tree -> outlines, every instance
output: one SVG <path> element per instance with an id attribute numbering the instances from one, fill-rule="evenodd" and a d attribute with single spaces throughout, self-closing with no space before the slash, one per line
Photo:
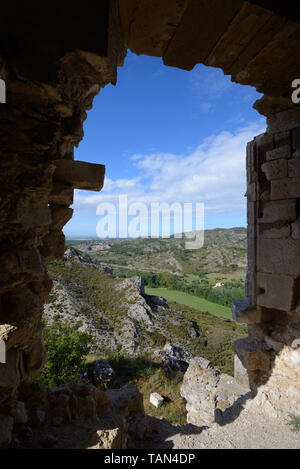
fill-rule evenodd
<path id="1" fill-rule="evenodd" d="M 91 350 L 92 342 L 91 336 L 86 332 L 79 331 L 69 323 L 62 323 L 56 320 L 51 326 L 47 326 L 44 330 L 44 340 L 48 358 L 47 362 L 37 378 L 43 382 L 46 386 L 55 386 L 71 382 L 78 382 L 79 374 L 84 368 L 84 364 L 85 358 Z"/>

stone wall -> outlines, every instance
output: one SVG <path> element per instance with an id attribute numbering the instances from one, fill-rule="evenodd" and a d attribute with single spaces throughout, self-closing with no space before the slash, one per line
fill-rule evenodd
<path id="1" fill-rule="evenodd" d="M 118 390 L 104 392 L 87 383 L 81 383 L 50 388 L 46 387 L 37 381 L 32 381 L 28 379 L 23 381 L 20 387 L 18 399 L 10 402 L 10 415 L 0 413 L 0 447 L 27 448 L 82 448 L 111 449 L 125 449 L 129 447 L 133 447 L 136 440 L 144 438 L 151 431 L 150 420 L 144 415 L 143 397 L 134 386 L 127 385 Z"/>
<path id="2" fill-rule="evenodd" d="M 258 399 L 262 399 L 269 413 L 275 415 L 279 413 L 300 415 L 300 340 L 300 301 L 300 138 L 300 129 L 299 122 L 293 120 L 293 110 L 274 115 L 268 119 L 268 128 L 266 133 L 255 138 L 247 147 L 248 250 L 248 273 L 246 289 L 247 302 L 234 304 L 234 317 L 240 322 L 248 323 L 249 337 L 236 342 L 235 350 L 248 373 L 252 389 L 258 392 Z"/>
<path id="3" fill-rule="evenodd" d="M 47 274 L 47 261 L 63 257 L 65 241 L 62 228 L 72 216 L 73 188 L 99 190 L 103 187 L 104 166 L 73 161 L 75 148 L 83 137 L 83 123 L 87 116 L 86 111 L 91 109 L 94 96 L 108 83 L 116 84 L 117 66 L 122 65 L 125 54 L 115 1 L 104 1 L 98 20 L 91 20 L 89 33 L 84 29 L 78 28 L 78 13 L 76 7 L 71 11 L 62 7 L 55 14 L 55 27 L 45 12 L 38 8 L 27 17 L 22 7 L 15 17 L 8 4 L 0 20 L 1 29 L 0 74 L 6 84 L 6 103 L 0 106 L 0 134 L 2 155 L 0 161 L 0 339 L 5 342 L 6 363 L 0 363 L 0 414 L 5 415 L 13 422 L 12 402 L 18 401 L 18 386 L 25 379 L 36 375 L 45 362 L 46 356 L 43 343 L 41 318 L 44 304 L 51 289 L 51 281 Z M 96 45 L 91 45 L 90 36 L 94 26 L 98 28 Z"/>

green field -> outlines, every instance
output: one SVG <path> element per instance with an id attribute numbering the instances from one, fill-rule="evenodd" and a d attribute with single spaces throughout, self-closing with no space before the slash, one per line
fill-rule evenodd
<path id="1" fill-rule="evenodd" d="M 165 288 L 151 288 L 145 287 L 145 293 L 149 295 L 158 296 L 164 297 L 167 301 L 175 302 L 195 309 L 201 311 L 208 312 L 215 315 L 227 318 L 232 319 L 232 313 L 230 309 L 224 306 L 214 303 L 208 301 L 202 298 L 197 297 L 184 292 L 182 292 Z"/>

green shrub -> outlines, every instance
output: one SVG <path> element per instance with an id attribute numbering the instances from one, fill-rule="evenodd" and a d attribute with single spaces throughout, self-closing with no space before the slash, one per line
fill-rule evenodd
<path id="1" fill-rule="evenodd" d="M 293 428 L 293 431 L 298 432 L 300 432 L 300 417 L 297 417 L 293 415 L 290 415 L 290 424 Z"/>
<path id="2" fill-rule="evenodd" d="M 74 382 L 78 381 L 80 372 L 84 370 L 85 358 L 92 348 L 92 338 L 88 333 L 79 331 L 69 323 L 63 323 L 56 321 L 51 326 L 47 326 L 44 330 L 44 340 L 48 358 L 47 362 L 37 378 L 48 386 L 56 386 L 70 382 Z"/>

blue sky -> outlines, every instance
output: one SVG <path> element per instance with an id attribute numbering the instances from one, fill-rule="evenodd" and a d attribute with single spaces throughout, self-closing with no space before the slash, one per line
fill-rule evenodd
<path id="1" fill-rule="evenodd" d="M 100 203 L 113 203 L 118 208 L 118 195 L 127 195 L 129 204 L 145 202 L 149 207 L 152 202 L 205 204 L 205 228 L 246 226 L 245 173 L 245 159 L 246 143 L 255 136 L 265 131 L 266 126 L 265 119 L 251 107 L 260 96 L 254 88 L 234 84 L 221 70 L 198 65 L 190 72 L 164 66 L 160 58 L 137 56 L 129 52 L 123 67 L 118 69 L 118 82 L 116 87 L 109 85 L 103 89 L 95 99 L 84 125 L 84 138 L 75 152 L 75 160 L 106 164 L 106 176 L 104 189 L 100 193 L 75 190 L 74 215 L 64 230 L 67 237 L 96 236 L 96 226 L 102 216 L 95 214 Z"/>

